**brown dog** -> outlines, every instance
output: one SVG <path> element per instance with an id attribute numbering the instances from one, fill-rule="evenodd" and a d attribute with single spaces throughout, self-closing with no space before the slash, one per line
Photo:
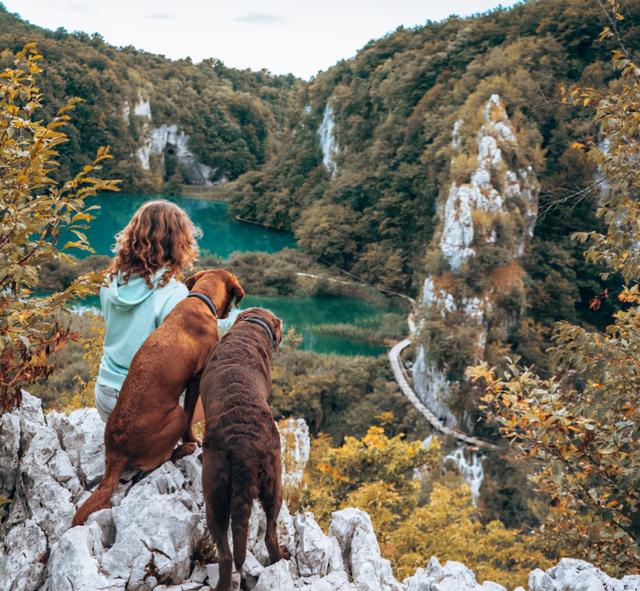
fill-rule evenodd
<path id="1" fill-rule="evenodd" d="M 200 272 L 186 280 L 185 284 L 191 291 L 188 297 L 177 305 L 160 326 L 148 337 L 134 357 L 115 406 L 105 426 L 105 473 L 99 486 L 75 514 L 72 526 L 83 524 L 91 513 L 109 506 L 111 497 L 125 468 L 134 467 L 146 472 L 156 468 L 171 458 L 176 459 L 194 451 L 198 442 L 192 431 L 193 412 L 198 398 L 199 379 L 213 346 L 218 340 L 217 319 L 227 318 L 234 299 L 237 304 L 245 294 L 242 287 L 233 275 L 224 270 L 213 269 Z M 184 409 L 180 406 L 180 395 L 186 389 Z M 183 444 L 174 449 L 182 436 Z"/>
<path id="2" fill-rule="evenodd" d="M 240 572 L 246 556 L 248 526 L 254 499 L 259 498 L 267 518 L 266 543 L 272 565 L 283 557 L 277 538 L 276 523 L 282 502 L 280 437 L 270 409 L 272 351 L 277 349 L 282 337 L 282 322 L 268 310 L 252 308 L 241 313 L 230 330 L 213 349 L 201 380 L 201 394 L 205 410 L 206 426 L 203 454 L 203 487 L 206 503 L 207 523 L 219 553 L 220 579 L 214 591 L 227 591 L 231 590 L 232 560 Z M 227 534 L 230 520 L 233 540 L 233 557 L 230 549 Z"/>

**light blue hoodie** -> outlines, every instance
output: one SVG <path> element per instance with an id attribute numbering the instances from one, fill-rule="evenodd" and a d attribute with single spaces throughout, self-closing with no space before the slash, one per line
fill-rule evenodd
<path id="1" fill-rule="evenodd" d="M 132 358 L 149 335 L 157 328 L 176 305 L 190 293 L 184 284 L 172 278 L 163 286 L 159 288 L 158 283 L 165 270 L 161 269 L 151 277 L 155 289 L 151 289 L 140 275 L 132 275 L 127 282 L 122 284 L 120 274 L 112 279 L 107 287 L 101 287 L 100 296 L 102 312 L 105 322 L 105 335 L 102 358 L 97 379 L 98 384 L 104 385 L 119 391 L 128 372 Z"/>

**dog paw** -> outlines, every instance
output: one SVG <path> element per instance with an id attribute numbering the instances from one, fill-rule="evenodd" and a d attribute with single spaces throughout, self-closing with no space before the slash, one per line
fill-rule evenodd
<path id="1" fill-rule="evenodd" d="M 188 442 L 180 445 L 173 451 L 171 458 L 174 461 L 188 455 L 192 454 L 197 448 L 196 443 L 192 442 Z"/>
<path id="2" fill-rule="evenodd" d="M 281 545 L 280 548 L 280 552 L 283 559 L 288 560 L 291 558 L 291 554 L 285 546 Z"/>

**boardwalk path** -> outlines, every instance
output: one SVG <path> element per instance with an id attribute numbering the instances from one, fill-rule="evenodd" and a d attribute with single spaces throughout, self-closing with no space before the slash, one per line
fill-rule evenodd
<path id="1" fill-rule="evenodd" d="M 422 414 L 435 430 L 445 435 L 450 436 L 466 444 L 477 448 L 488 449 L 498 449 L 495 445 L 446 426 L 432 413 L 418 397 L 412 387 L 401 358 L 402 351 L 411 345 L 411 337 L 415 331 L 415 324 L 411 313 L 408 320 L 410 335 L 392 347 L 388 352 L 388 356 L 395 379 L 402 393 L 420 414 Z M 359 284 L 352 281 L 347 281 L 306 273 L 297 273 L 298 276 L 329 281 L 342 284 Z M 393 294 L 404 298 L 410 302 L 415 311 L 416 303 L 414 299 L 402 294 Z"/>

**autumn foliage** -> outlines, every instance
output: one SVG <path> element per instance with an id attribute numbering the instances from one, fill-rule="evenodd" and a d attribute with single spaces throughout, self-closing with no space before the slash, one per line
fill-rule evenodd
<path id="1" fill-rule="evenodd" d="M 65 251 L 72 248 L 91 251 L 86 236 L 82 231 L 93 217 L 84 199 L 100 190 L 114 190 L 117 182 L 102 180 L 93 175 L 101 169 L 101 163 L 110 158 L 108 149 L 101 147 L 92 163 L 87 165 L 73 178 L 65 182 L 55 180 L 60 146 L 68 139 L 61 129 L 69 121 L 70 113 L 78 101 L 71 98 L 49 123 L 45 124 L 37 118 L 43 99 L 37 84 L 41 56 L 31 43 L 14 56 L 14 66 L 0 73 L 0 288 L 0 412 L 10 409 L 19 401 L 21 387 L 47 376 L 53 370 L 48 358 L 73 337 L 68 328 L 55 320 L 68 302 L 92 291 L 101 277 L 95 273 L 81 277 L 65 290 L 42 297 L 33 297 L 32 291 L 38 284 L 40 265 L 46 261 L 71 259 Z"/>
<path id="2" fill-rule="evenodd" d="M 594 120 L 600 130 L 598 139 L 576 144 L 598 167 L 600 176 L 596 183 L 601 194 L 598 215 L 604 223 L 604 231 L 574 234 L 574 240 L 587 245 L 586 259 L 606 270 L 602 274 L 617 284 L 616 291 L 621 307 L 603 332 L 564 322 L 556 324 L 552 347 L 553 375 L 541 378 L 534 368 L 525 369 L 510 361 L 507 371 L 501 375 L 485 366 L 470 370 L 470 378 L 484 384 L 488 412 L 510 443 L 513 453 L 531 466 L 531 478 L 550 503 L 549 517 L 541 529 L 551 548 L 555 546 L 562 554 L 582 557 L 613 573 L 629 572 L 640 564 L 640 342 L 640 250 L 637 243 L 640 224 L 640 168 L 637 163 L 640 146 L 640 71 L 621 42 L 612 59 L 619 76 L 604 94 L 594 89 L 578 88 L 566 93 L 566 102 L 594 109 Z M 602 33 L 602 38 L 618 37 L 616 24 L 623 19 L 616 2 L 607 3 L 610 26 Z"/>

